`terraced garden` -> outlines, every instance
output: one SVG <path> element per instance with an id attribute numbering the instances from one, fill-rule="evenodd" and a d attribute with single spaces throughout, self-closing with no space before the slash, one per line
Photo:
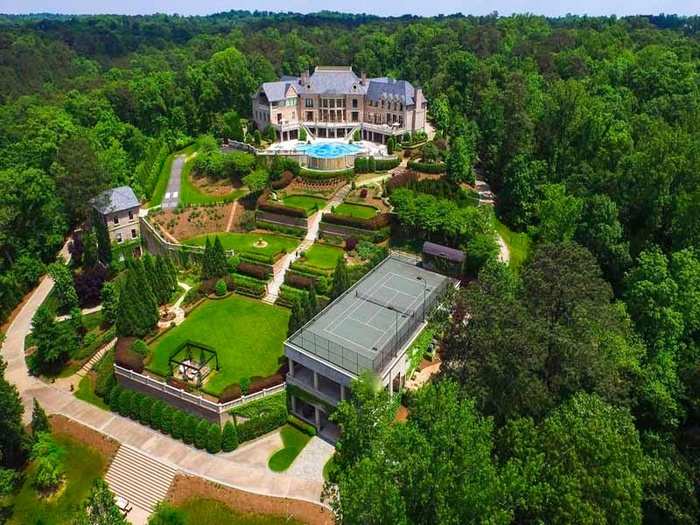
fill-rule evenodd
<path id="1" fill-rule="evenodd" d="M 301 195 L 300 194 L 283 197 L 282 202 L 285 206 L 302 209 L 306 213 L 307 217 L 326 206 L 326 200 L 320 197 L 308 195 Z"/>
<path id="2" fill-rule="evenodd" d="M 225 250 L 233 250 L 238 254 L 248 254 L 259 255 L 273 258 L 279 254 L 284 253 L 289 253 L 296 249 L 301 240 L 287 236 L 261 232 L 239 233 L 228 232 L 212 235 L 202 235 L 185 240 L 183 243 L 189 245 L 204 245 L 208 236 L 212 242 L 218 236 Z"/>
<path id="3" fill-rule="evenodd" d="M 378 213 L 378 209 L 373 206 L 345 202 L 333 208 L 336 215 L 342 215 L 362 219 L 371 219 Z"/>

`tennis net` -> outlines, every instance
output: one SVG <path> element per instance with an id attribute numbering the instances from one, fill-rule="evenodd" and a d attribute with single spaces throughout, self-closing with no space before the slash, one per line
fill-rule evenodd
<path id="1" fill-rule="evenodd" d="M 379 306 L 402 314 L 408 316 L 413 316 L 416 311 L 408 310 L 402 308 L 397 305 L 387 302 L 381 301 L 373 297 L 366 295 L 362 293 L 358 290 L 355 291 L 355 296 L 368 302 L 375 304 Z"/>

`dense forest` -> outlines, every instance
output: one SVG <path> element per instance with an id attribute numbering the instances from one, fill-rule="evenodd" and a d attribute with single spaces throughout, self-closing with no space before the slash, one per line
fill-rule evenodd
<path id="1" fill-rule="evenodd" d="M 107 185 L 129 184 L 145 199 L 154 190 L 158 160 L 191 137 L 219 130 L 227 111 L 250 117 L 250 96 L 259 83 L 319 65 L 351 64 L 357 72 L 403 78 L 423 87 L 434 127 L 452 144 L 462 141 L 472 144 L 475 169 L 497 193 L 497 217 L 512 229 L 527 233 L 534 242 L 533 254 L 517 272 L 499 264 L 488 264 L 455 300 L 470 321 L 458 318 L 446 329 L 444 377 L 411 400 L 411 415 L 406 425 L 391 424 L 390 401 L 368 387 L 343 406 L 337 417 L 344 429 L 335 478 L 344 498 L 332 500 L 344 523 L 697 523 L 700 464 L 700 19 L 671 16 L 614 18 L 512 16 L 396 18 L 320 13 L 311 15 L 232 12 L 203 17 L 155 16 L 0 16 L 0 318 L 4 320 L 53 259 L 70 228 L 86 218 L 88 200 Z"/>

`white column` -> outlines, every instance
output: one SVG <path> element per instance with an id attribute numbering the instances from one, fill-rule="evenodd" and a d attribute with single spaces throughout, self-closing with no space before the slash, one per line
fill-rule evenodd
<path id="1" fill-rule="evenodd" d="M 316 371 L 313 371 L 313 381 L 314 387 L 317 391 L 318 389 L 318 375 Z"/>
<path id="2" fill-rule="evenodd" d="M 318 430 L 320 430 L 321 426 L 320 415 L 320 411 L 317 407 L 313 407 L 315 408 L 315 424 Z"/>
<path id="3" fill-rule="evenodd" d="M 344 385 L 340 384 L 340 397 L 341 401 L 344 401 L 345 399 L 345 389 Z"/>
<path id="4" fill-rule="evenodd" d="M 294 361 L 290 359 L 289 360 L 289 373 L 291 377 L 294 377 Z"/>

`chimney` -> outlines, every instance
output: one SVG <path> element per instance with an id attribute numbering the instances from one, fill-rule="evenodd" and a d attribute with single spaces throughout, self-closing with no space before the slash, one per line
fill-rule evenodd
<path id="1" fill-rule="evenodd" d="M 423 96 L 422 89 L 423 88 L 417 87 L 415 88 L 414 97 L 414 102 L 417 109 L 421 109 L 425 100 Z"/>
<path id="2" fill-rule="evenodd" d="M 308 85 L 310 76 L 309 74 L 309 70 L 307 69 L 301 73 L 300 83 L 304 86 Z"/>
<path id="3" fill-rule="evenodd" d="M 367 82 L 367 76 L 365 72 L 363 70 L 361 73 L 361 77 L 360 84 L 364 86 Z"/>

